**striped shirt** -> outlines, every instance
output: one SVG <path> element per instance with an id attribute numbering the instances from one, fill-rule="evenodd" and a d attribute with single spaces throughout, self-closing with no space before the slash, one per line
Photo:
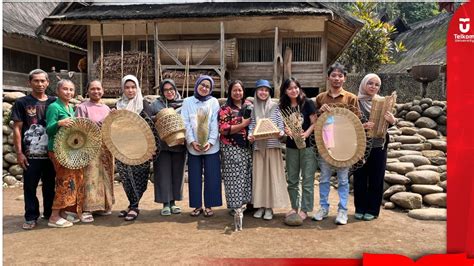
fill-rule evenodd
<path id="1" fill-rule="evenodd" d="M 269 118 L 270 118 L 280 131 L 280 135 L 284 130 L 284 125 L 280 110 L 278 107 L 274 107 L 272 112 Z M 266 139 L 266 146 L 264 147 L 260 147 L 262 146 L 255 143 L 259 143 L 259 141 L 255 141 L 254 145 L 252 146 L 254 146 L 254 150 L 266 149 L 271 148 L 280 148 L 282 147 L 282 143 L 280 143 L 279 139 L 276 138 Z M 252 136 L 256 125 L 256 119 L 254 115 L 252 115 L 252 117 L 251 121 L 249 125 L 249 136 Z"/>

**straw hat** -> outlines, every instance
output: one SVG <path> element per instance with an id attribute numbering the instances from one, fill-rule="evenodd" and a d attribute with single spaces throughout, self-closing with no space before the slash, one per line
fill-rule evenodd
<path id="1" fill-rule="evenodd" d="M 99 127 L 92 121 L 86 118 L 76 118 L 71 126 L 67 128 L 61 127 L 55 138 L 54 147 L 55 156 L 61 165 L 69 169 L 80 169 L 86 167 L 98 154 L 101 148 L 102 140 Z"/>
<path id="2" fill-rule="evenodd" d="M 128 165 L 139 165 L 151 159 L 156 150 L 156 143 L 152 132 L 146 121 L 136 113 L 126 110 L 114 110 L 107 116 L 102 125 L 102 136 L 106 146 L 112 154 L 120 161 Z"/>

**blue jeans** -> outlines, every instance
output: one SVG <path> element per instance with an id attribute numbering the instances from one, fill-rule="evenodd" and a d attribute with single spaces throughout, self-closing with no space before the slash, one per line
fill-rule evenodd
<path id="1" fill-rule="evenodd" d="M 336 168 L 328 164 L 323 158 L 319 157 L 318 159 L 321 172 L 319 188 L 320 192 L 320 206 L 328 210 L 329 210 L 329 205 L 328 198 L 330 190 L 330 179 L 334 171 L 336 171 L 338 180 L 338 189 L 339 199 L 338 210 L 343 210 L 347 211 L 347 205 L 349 193 L 349 181 L 348 174 L 350 167 L 342 168 Z"/>

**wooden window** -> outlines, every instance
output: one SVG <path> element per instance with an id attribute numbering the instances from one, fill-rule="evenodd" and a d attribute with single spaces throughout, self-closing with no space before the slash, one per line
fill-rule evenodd
<path id="1" fill-rule="evenodd" d="M 38 56 L 33 54 L 27 53 L 6 48 L 3 48 L 3 70 L 8 71 L 24 73 L 28 73 L 32 70 L 38 68 Z M 46 71 L 50 71 L 52 69 L 45 69 Z"/>
<path id="2" fill-rule="evenodd" d="M 105 41 L 103 42 L 104 48 L 104 55 L 110 53 L 120 53 L 121 51 L 121 41 Z M 93 60 L 94 62 L 99 58 L 100 54 L 100 41 L 94 41 L 93 44 Z M 131 49 L 131 42 L 129 41 L 124 41 L 124 51 L 130 51 Z"/>
<path id="3" fill-rule="evenodd" d="M 282 43 L 282 55 L 284 55 L 286 47 L 292 48 L 292 62 L 321 62 L 321 45 L 322 37 L 291 37 L 289 38 L 283 38 Z"/>
<path id="4" fill-rule="evenodd" d="M 274 38 L 257 38 L 255 39 L 238 39 L 238 44 L 239 62 L 273 62 L 274 54 Z"/>

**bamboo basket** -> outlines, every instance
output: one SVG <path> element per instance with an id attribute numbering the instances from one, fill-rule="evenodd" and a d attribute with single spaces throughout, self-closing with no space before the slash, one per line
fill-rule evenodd
<path id="1" fill-rule="evenodd" d="M 168 146 L 172 147 L 177 145 L 182 144 L 185 138 L 185 128 L 183 120 L 181 116 L 172 108 L 165 108 L 160 111 L 157 115 L 157 120 L 155 124 L 160 138 L 166 142 Z"/>

